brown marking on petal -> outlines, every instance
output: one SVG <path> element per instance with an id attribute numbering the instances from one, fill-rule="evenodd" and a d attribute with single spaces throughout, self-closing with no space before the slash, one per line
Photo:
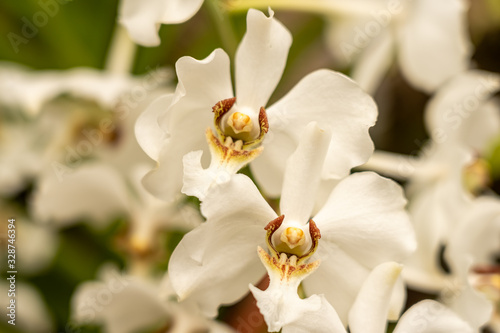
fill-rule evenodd
<path id="1" fill-rule="evenodd" d="M 219 136 L 222 140 L 225 140 L 225 136 L 221 128 L 220 123 L 222 119 L 223 116 L 231 109 L 234 104 L 236 100 L 235 96 L 234 98 L 225 99 L 218 102 L 212 107 L 212 111 L 214 114 L 214 125 Z"/>
<path id="2" fill-rule="evenodd" d="M 474 266 L 471 271 L 477 274 L 500 274 L 500 266 L 498 265 L 482 265 L 480 266 Z"/>
<path id="3" fill-rule="evenodd" d="M 259 137 L 258 137 L 254 140 L 247 142 L 244 143 L 243 147 L 246 148 L 251 148 L 256 146 L 260 144 L 262 141 L 265 135 L 268 131 L 269 129 L 269 125 L 267 115 L 264 107 L 260 107 L 259 118 L 260 132 Z"/>
<path id="4" fill-rule="evenodd" d="M 267 229 L 266 241 L 269 249 L 273 256 L 274 257 L 279 258 L 279 253 L 274 246 L 272 242 L 272 237 L 274 233 L 281 225 L 285 217 L 284 215 L 281 215 L 267 224 L 265 228 L 266 231 Z"/>
<path id="5" fill-rule="evenodd" d="M 316 250 L 318 246 L 319 240 L 321 238 L 321 234 L 319 229 L 316 224 L 312 219 L 310 219 L 309 224 L 309 230 L 311 238 L 312 243 L 311 247 L 308 252 L 298 258 L 299 262 L 301 263 L 313 255 Z"/>
<path id="6" fill-rule="evenodd" d="M 217 138 L 209 127 L 206 131 L 206 139 L 209 145 L 212 155 L 218 156 L 217 157 L 219 164 L 225 168 L 231 173 L 235 173 L 245 165 L 252 161 L 254 159 L 262 152 L 263 148 L 261 147 L 251 150 L 244 150 L 240 149 L 241 142 L 234 143 L 230 137 L 226 137 L 226 142 L 221 142 L 218 137 Z"/>
<path id="7" fill-rule="evenodd" d="M 309 225 L 309 229 L 311 237 L 311 238 L 317 242 L 321 237 L 321 235 L 320 231 L 315 222 L 311 219 L 310 218 Z"/>
<path id="8" fill-rule="evenodd" d="M 259 117 L 259 122 L 261 129 L 264 133 L 267 133 L 269 128 L 269 125 L 267 115 L 264 107 L 262 107 L 260 108 Z"/>
<path id="9" fill-rule="evenodd" d="M 283 221 L 285 216 L 283 215 L 280 216 L 268 223 L 264 229 L 266 230 L 270 230 L 269 229 L 274 233 L 281 225 Z"/>
<path id="10" fill-rule="evenodd" d="M 319 265 L 320 261 L 315 261 L 311 263 L 303 264 L 297 264 L 297 260 L 296 256 L 292 256 L 289 258 L 285 256 L 286 260 L 273 256 L 271 257 L 267 252 L 260 247 L 258 247 L 258 253 L 259 257 L 266 268 L 270 274 L 273 272 L 278 275 L 279 279 L 282 284 L 287 284 L 294 279 L 298 279 L 302 280 L 308 275 L 312 273 Z"/>
<path id="11" fill-rule="evenodd" d="M 234 104 L 237 98 L 233 97 L 231 98 L 222 100 L 216 103 L 212 108 L 212 112 L 216 113 L 215 114 L 215 117 L 218 118 L 222 117 L 225 113 L 229 111 Z"/>

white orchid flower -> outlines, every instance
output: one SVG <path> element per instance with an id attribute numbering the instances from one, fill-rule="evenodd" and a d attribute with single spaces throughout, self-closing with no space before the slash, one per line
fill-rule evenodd
<path id="1" fill-rule="evenodd" d="M 436 291 L 444 287 L 446 277 L 438 262 L 440 247 L 447 244 L 451 233 L 458 225 L 462 215 L 470 209 L 474 197 L 488 185 L 490 170 L 484 158 L 489 153 L 490 145 L 500 132 L 500 116 L 498 102 L 490 97 L 500 88 L 500 78 L 495 74 L 479 71 L 468 71 L 456 77 L 436 93 L 430 101 L 426 110 L 426 121 L 431 141 L 417 161 L 409 163 L 403 159 L 399 161 L 399 166 L 413 171 L 407 193 L 410 200 L 409 209 L 416 232 L 419 245 L 418 249 L 406 264 L 406 268 L 403 274 L 411 286 L 428 291 Z"/>
<path id="2" fill-rule="evenodd" d="M 16 280 L 16 295 L 15 299 L 16 313 L 15 321 L 14 321 L 16 328 L 25 332 L 41 333 L 48 332 L 52 332 L 56 329 L 47 305 L 38 289 L 29 283 L 22 281 Z M 9 280 L 3 278 L 0 282 L 0 290 L 4 295 L 8 295 L 11 288 Z M 6 309 L 7 320 L 11 320 L 8 315 L 9 313 L 9 306 L 12 306 L 10 302 L 11 298 L 5 297 L 0 302 L 0 306 Z M 24 304 L 24 306 L 20 306 L 20 304 Z"/>
<path id="3" fill-rule="evenodd" d="M 500 287 L 498 282 L 500 275 L 496 258 L 500 252 L 500 201 L 498 197 L 483 196 L 476 199 L 468 210 L 461 217 L 460 222 L 454 230 L 447 245 L 445 257 L 450 267 L 451 273 L 448 277 L 448 283 L 441 297 L 446 304 L 469 323 L 477 330 L 492 319 L 492 306 L 500 301 Z M 499 315 L 497 310 L 495 316 Z"/>
<path id="4" fill-rule="evenodd" d="M 95 70 L 82 68 L 65 71 L 35 71 L 9 63 L 1 63 L 0 68 L 0 87 L 9 92 L 0 96 L 1 113 L 0 138 L 0 194 L 11 195 L 22 190 L 29 182 L 39 177 L 40 173 L 60 162 L 65 166 L 69 163 L 65 160 L 75 161 L 97 151 L 97 146 L 106 151 L 103 155 L 111 159 L 116 155 L 117 145 L 113 145 L 113 149 L 104 149 L 118 128 L 109 128 L 119 124 L 106 118 L 119 118 L 112 112 L 106 112 L 102 110 L 113 110 L 124 94 L 140 83 L 133 78 L 99 72 Z M 127 141 L 127 135 L 121 137 L 120 143 Z M 124 118 L 119 120 L 121 126 L 128 119 Z M 135 140 L 132 134 L 128 140 Z M 82 153 L 73 152 L 80 149 Z M 83 147 L 76 147 L 79 143 Z M 71 156 L 69 150 L 73 150 Z"/>
<path id="5" fill-rule="evenodd" d="M 434 91 L 447 80 L 468 68 L 473 48 L 467 30 L 467 14 L 468 4 L 466 0 L 447 0 L 443 1 L 421 0 L 358 0 L 354 1 L 320 0 L 306 2 L 299 0 L 273 0 L 269 1 L 259 0 L 226 0 L 226 6 L 231 11 L 237 11 L 246 8 L 267 8 L 303 11 L 328 16 L 330 25 L 327 37 L 327 43 L 338 63 L 345 65 L 354 63 L 352 77 L 367 91 L 373 94 L 392 63 L 395 55 L 400 68 L 409 82 L 417 88 L 429 93 Z"/>
<path id="6" fill-rule="evenodd" d="M 90 68 L 77 68 L 66 70 L 50 70 L 36 71 L 14 63 L 0 62 L 0 88 L 10 93 L 0 95 L 0 104 L 15 109 L 32 116 L 39 114 L 43 106 L 58 97 L 66 94 L 76 98 L 95 101 L 102 109 L 110 109 L 114 107 L 122 94 L 137 84 L 131 76 L 109 73 Z"/>
<path id="7" fill-rule="evenodd" d="M 365 162 L 374 148 L 367 130 L 375 123 L 377 113 L 376 106 L 371 98 L 352 81 L 343 75 L 329 70 L 318 70 L 305 77 L 285 96 L 271 106 L 266 106 L 282 75 L 292 39 L 287 29 L 273 17 L 273 13 L 268 17 L 256 10 L 249 10 L 247 17 L 247 31 L 236 53 L 235 67 L 235 96 L 231 83 L 230 67 L 228 55 L 219 49 L 200 61 L 187 57 L 181 58 L 176 65 L 179 82 L 174 96 L 166 96 L 153 103 L 143 116 L 143 124 L 151 124 L 148 128 L 138 129 L 138 140 L 145 151 L 159 163 L 158 168 L 145 177 L 144 184 L 153 194 L 166 200 L 175 195 L 167 190 L 179 187 L 170 183 L 181 183 L 182 157 L 191 151 L 204 150 L 203 166 L 207 167 L 208 158 L 207 137 L 214 155 L 211 162 L 224 169 L 230 175 L 260 154 L 251 164 L 252 171 L 265 193 L 271 196 L 278 196 L 281 188 L 284 161 L 294 150 L 304 132 L 307 122 L 318 121 L 332 128 L 332 137 L 325 165 L 320 172 L 324 178 L 340 178 L 346 176 L 351 168 Z M 190 158 L 191 167 L 199 167 L 200 155 Z M 206 172 L 204 184 L 211 181 L 212 173 Z M 186 194 L 195 195 L 204 191 L 186 190 Z M 156 136 L 146 134 L 150 129 Z M 206 130 L 214 123 L 212 130 Z"/>
<path id="8" fill-rule="evenodd" d="M 393 62 L 394 56 L 405 78 L 415 87 L 428 93 L 432 93 L 453 76 L 468 69 L 472 50 L 472 45 L 467 29 L 467 17 L 468 3 L 464 0 L 433 1 L 429 0 L 404 1 L 381 0 L 375 2 L 379 8 L 373 9 L 373 5 L 366 10 L 364 15 L 347 15 L 339 20 L 331 20 L 328 44 L 338 58 L 347 62 L 354 62 L 352 77 L 367 91 L 374 93 Z"/>
<path id="9" fill-rule="evenodd" d="M 34 217 L 38 222 L 50 224 L 62 228 L 80 221 L 84 220 L 96 229 L 101 229 L 118 217 L 124 218 L 130 227 L 124 245 L 129 252 L 139 258 L 159 253 L 158 232 L 166 230 L 182 230 L 187 232 L 201 223 L 201 217 L 195 208 L 179 201 L 165 202 L 154 197 L 141 186 L 140 181 L 150 166 L 146 165 L 137 165 L 135 172 L 130 175 L 124 175 L 104 162 L 84 163 L 61 181 L 54 175 L 43 177 L 33 193 L 31 210 Z M 143 265 L 139 263 L 137 270 L 143 270 Z"/>
<path id="10" fill-rule="evenodd" d="M 148 160 L 139 147 L 135 139 L 133 129 L 136 118 L 149 100 L 156 98 L 158 93 L 165 94 L 169 90 L 164 87 L 170 76 L 164 71 L 155 70 L 142 77 L 135 77 L 124 75 L 107 73 L 93 69 L 75 69 L 64 71 L 33 71 L 10 64 L 1 65 L 0 70 L 0 84 L 10 93 L 0 96 L 1 113 L 0 158 L 0 193 L 10 195 L 21 190 L 31 181 L 35 181 L 45 173 L 55 173 L 61 179 L 88 158 L 95 158 L 105 160 L 116 167 L 127 171 L 131 160 L 136 162 Z"/>
<path id="11" fill-rule="evenodd" d="M 234 331 L 225 325 L 206 319 L 193 313 L 190 308 L 176 304 L 176 302 L 168 299 L 169 295 L 164 293 L 165 288 L 161 286 L 161 282 L 153 278 L 148 278 L 122 273 L 112 266 L 103 266 L 100 271 L 98 280 L 86 282 L 78 286 L 72 298 L 72 320 L 68 325 L 70 329 L 84 323 L 102 324 L 105 333 L 131 333 L 146 329 L 153 329 L 177 333 L 204 331 L 211 333 L 229 333 Z"/>
<path id="12" fill-rule="evenodd" d="M 203 0 L 149 0 L 145 1 L 135 0 L 121 0 L 119 11 L 119 21 L 128 31 L 132 39 L 138 44 L 145 46 L 156 46 L 160 44 L 158 33 L 161 24 L 176 24 L 185 22 L 195 15 L 203 3 Z"/>
<path id="13" fill-rule="evenodd" d="M 351 333 L 382 333 L 386 332 L 386 324 L 387 310 L 389 306 L 389 301 L 402 266 L 393 262 L 389 262 L 380 265 L 375 268 L 366 280 L 361 289 L 349 314 L 349 327 Z M 473 333 L 471 326 L 451 310 L 442 304 L 432 300 L 426 300 L 418 303 L 407 310 L 400 318 L 393 332 L 396 333 L 446 333 L 450 332 L 461 333 Z M 346 331 L 337 331 L 343 333 Z"/>
<path id="14" fill-rule="evenodd" d="M 396 54 L 398 65 L 408 82 L 418 89 L 431 93 L 435 92 L 443 84 L 454 76 L 468 69 L 473 49 L 468 32 L 467 19 L 468 2 L 464 0 L 449 0 L 437 2 L 430 0 L 402 1 L 398 2 L 384 0 L 380 3 L 381 7 L 375 11 L 361 24 L 356 25 L 364 36 L 358 37 L 369 39 L 366 43 L 356 45 L 353 39 L 347 42 L 360 53 L 352 73 L 354 79 L 367 91 L 374 92 L 389 68 L 394 53 Z"/>
<path id="15" fill-rule="evenodd" d="M 205 315 L 215 316 L 218 305 L 233 303 L 247 293 L 249 283 L 255 284 L 265 274 L 259 256 L 269 272 L 271 280 L 270 288 L 263 292 L 251 287 L 269 327 L 277 328 L 302 319 L 301 311 L 307 306 L 309 314 L 324 318 L 334 307 L 345 325 L 347 313 L 362 283 L 372 268 L 385 261 L 402 260 L 412 252 L 416 246 L 409 220 L 404 208 L 406 202 L 398 185 L 371 172 L 354 174 L 340 181 L 321 210 L 310 220 L 322 167 L 328 153 L 332 132 L 322 129 L 315 123 L 310 123 L 305 130 L 296 152 L 288 159 L 280 206 L 281 216 L 277 215 L 267 203 L 249 178 L 243 175 L 236 175 L 229 181 L 213 187 L 207 195 L 200 208 L 208 221 L 186 235 L 175 250 L 169 264 L 169 274 L 174 288 L 181 300 L 196 301 Z M 313 296 L 305 300 L 298 299 L 296 287 L 307 276 L 302 284 L 306 293 Z M 266 241 L 271 254 L 263 250 Z M 282 276 L 281 268 L 291 273 Z M 255 249 L 260 247 L 258 257 Z"/>

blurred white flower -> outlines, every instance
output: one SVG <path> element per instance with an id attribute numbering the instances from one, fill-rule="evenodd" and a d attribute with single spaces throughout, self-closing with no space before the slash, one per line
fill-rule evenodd
<path id="1" fill-rule="evenodd" d="M 9 108 L 19 110 L 23 113 L 33 116 L 40 113 L 44 105 L 62 95 L 69 95 L 76 98 L 95 101 L 102 109 L 110 109 L 114 107 L 122 94 L 131 88 L 134 81 L 131 76 L 112 74 L 90 68 L 75 68 L 67 70 L 33 70 L 14 63 L 0 62 L 0 87 L 3 92 L 0 96 L 0 103 Z"/>
<path id="2" fill-rule="evenodd" d="M 187 57 L 181 58 L 176 65 L 179 82 L 174 96 L 166 96 L 153 103 L 143 116 L 150 127 L 138 130 L 138 140 L 145 151 L 160 164 L 158 168 L 145 177 L 144 184 L 155 195 L 167 199 L 175 195 L 167 190 L 177 188 L 170 183 L 179 183 L 182 170 L 182 157 L 191 151 L 204 150 L 204 167 L 208 166 L 206 130 L 215 121 L 216 134 L 208 132 L 210 143 L 223 151 L 213 162 L 217 165 L 224 164 L 220 156 L 230 149 L 233 155 L 254 157 L 261 141 L 264 148 L 257 159 L 251 163 L 252 172 L 265 193 L 271 196 L 278 196 L 281 188 L 283 171 L 283 162 L 294 150 L 303 135 L 306 124 L 314 120 L 332 129 L 332 137 L 324 168 L 320 172 L 324 178 L 340 178 L 346 176 L 351 168 L 366 161 L 374 148 L 367 130 L 375 123 L 377 112 L 374 101 L 352 81 L 341 74 L 325 69 L 314 72 L 305 77 L 285 96 L 270 107 L 266 106 L 283 72 L 291 42 L 291 35 L 273 16 L 272 11 L 269 18 L 257 10 L 249 10 L 247 17 L 247 31 L 236 53 L 235 83 L 236 95 L 235 99 L 231 82 L 229 58 L 222 50 L 218 49 L 205 59 L 200 61 Z M 189 168 L 199 168 L 201 154 L 189 157 Z M 197 179 L 205 177 L 201 184 L 213 181 L 213 167 Z M 240 160 L 237 167 L 230 166 L 226 169 L 229 176 L 244 163 Z M 205 191 L 185 190 L 192 195 Z M 150 130 L 157 135 L 154 139 L 146 133 Z"/>
<path id="3" fill-rule="evenodd" d="M 195 15 L 203 3 L 204 0 L 121 0 L 119 11 L 119 21 L 128 31 L 132 39 L 137 43 L 144 46 L 156 46 L 160 44 L 158 33 L 161 24 L 176 24 L 185 22 Z"/>
<path id="4" fill-rule="evenodd" d="M 33 71 L 11 64 L 5 64 L 0 67 L 0 85 L 5 85 L 4 93 L 0 94 L 1 114 L 0 153 L 0 192 L 10 195 L 20 191 L 31 181 L 36 182 L 41 173 L 55 173 L 61 179 L 84 160 L 92 157 L 106 160 L 117 167 L 127 170 L 130 160 L 148 160 L 137 144 L 133 132 L 133 126 L 137 116 L 149 100 L 168 91 L 164 86 L 170 76 L 161 70 L 152 71 L 141 78 L 103 72 L 93 69 L 73 69 L 65 71 Z"/>
<path id="5" fill-rule="evenodd" d="M 97 229 L 103 228 L 117 217 L 125 218 L 129 228 L 125 244 L 126 248 L 132 254 L 140 257 L 157 253 L 159 246 L 158 232 L 166 230 L 179 230 L 188 231 L 201 224 L 201 217 L 195 208 L 180 201 L 164 202 L 154 197 L 143 188 L 140 181 L 150 166 L 146 165 L 136 165 L 136 169 L 131 175 L 124 175 L 105 163 L 90 162 L 81 166 L 64 178 L 63 182 L 59 181 L 55 175 L 51 177 L 44 177 L 34 192 L 32 202 L 32 214 L 38 221 L 52 224 L 61 227 L 81 221 L 85 221 Z"/>
<path id="6" fill-rule="evenodd" d="M 40 333 L 53 332 L 54 330 L 54 324 L 50 314 L 41 294 L 35 287 L 30 284 L 17 280 L 15 283 L 16 294 L 15 298 L 3 297 L 0 301 L 0 305 L 4 310 L 5 321 L 12 319 L 7 315 L 10 311 L 9 306 L 12 306 L 9 299 L 15 299 L 15 327 L 26 332 Z M 0 291 L 3 295 L 8 296 L 10 287 L 9 280 L 3 279 L 0 282 Z"/>
<path id="7" fill-rule="evenodd" d="M 380 265 L 375 268 L 366 280 L 361 289 L 349 314 L 349 324 L 350 332 L 355 333 L 381 333 L 386 332 L 387 321 L 386 320 L 390 297 L 402 266 L 395 263 L 388 262 Z M 426 300 L 418 303 L 407 310 L 401 317 L 393 332 L 398 333 L 446 333 L 450 332 L 459 333 L 471 333 L 475 331 L 463 320 L 447 307 L 433 300 Z"/>
<path id="8" fill-rule="evenodd" d="M 274 254 L 272 260 L 264 250 L 259 250 L 262 260 L 277 263 L 284 257 L 283 266 L 298 269 L 303 259 L 310 257 L 311 262 L 303 264 L 316 271 L 303 281 L 304 290 L 308 294 L 324 294 L 326 301 L 317 296 L 305 301 L 299 300 L 294 289 L 305 276 L 305 272 L 278 286 L 276 276 L 271 275 L 272 288 L 264 293 L 252 287 L 269 327 L 280 327 L 300 317 L 300 309 L 310 305 L 309 311 L 316 313 L 334 307 L 345 324 L 348 311 L 361 285 L 371 269 L 383 262 L 405 259 L 416 247 L 412 228 L 404 208 L 406 202 L 398 185 L 373 173 L 353 174 L 340 181 L 321 210 L 309 221 L 314 204 L 316 190 L 319 186 L 322 167 L 328 153 L 332 132 L 320 129 L 316 123 L 310 123 L 306 128 L 296 151 L 287 161 L 280 207 L 282 216 L 278 217 L 261 195 L 249 178 L 243 175 L 236 175 L 228 182 L 213 187 L 204 200 L 201 207 L 207 222 L 186 235 L 175 250 L 169 264 L 169 274 L 174 288 L 181 300 L 196 301 L 205 315 L 215 316 L 218 305 L 233 303 L 247 293 L 248 283 L 256 283 L 265 273 L 255 251 L 257 246 L 263 247 L 267 238 L 270 250 Z M 268 298 L 273 291 L 281 298 Z M 394 300 L 395 307 L 403 306 L 398 300 Z M 268 224 L 268 232 L 273 231 L 267 237 L 264 228 Z"/>
<path id="9" fill-rule="evenodd" d="M 447 276 L 447 285 L 441 295 L 442 301 L 468 322 L 476 329 L 493 320 L 492 313 L 492 307 L 500 302 L 500 286 L 497 282 L 500 278 L 500 273 L 497 260 L 500 253 L 500 199 L 496 196 L 476 198 L 468 210 L 464 212 L 452 233 L 446 248 L 445 257 L 452 273 Z M 499 316 L 498 309 L 495 317 Z"/>
<path id="10" fill-rule="evenodd" d="M 240 10 L 244 8 L 267 8 L 303 11 L 327 16 L 329 24 L 326 36 L 329 47 L 339 64 L 344 65 L 353 64 L 352 78 L 364 89 L 373 94 L 393 62 L 395 57 L 406 79 L 415 87 L 428 93 L 432 93 L 451 77 L 469 68 L 472 46 L 468 32 L 467 20 L 468 0 L 446 0 L 442 1 L 424 0 L 358 0 L 352 1 L 324 0 L 304 2 L 300 0 L 275 1 L 247 0 L 225 0 L 228 10 Z"/>
<path id="11" fill-rule="evenodd" d="M 362 15 L 345 15 L 339 20 L 331 20 L 329 39 L 330 47 L 340 60 L 354 61 L 352 76 L 367 91 L 374 93 L 393 62 L 394 55 L 405 78 L 415 87 L 428 93 L 434 92 L 449 79 L 469 68 L 472 46 L 468 32 L 467 19 L 468 2 L 464 0 L 447 0 L 443 1 L 421 0 L 381 0 L 375 1 L 379 8 L 373 9 L 373 2 Z"/>
<path id="12" fill-rule="evenodd" d="M 440 89 L 430 101 L 425 111 L 426 123 L 431 139 L 430 143 L 424 148 L 419 159 L 411 162 L 400 160 L 398 166 L 413 171 L 407 191 L 410 202 L 409 209 L 418 239 L 419 248 L 406 264 L 406 268 L 403 274 L 407 280 L 413 287 L 429 291 L 441 289 L 446 281 L 444 273 L 439 264 L 440 247 L 446 245 L 453 230 L 459 226 L 462 216 L 470 209 L 475 196 L 487 188 L 490 177 L 490 169 L 484 158 L 488 155 L 491 143 L 500 133 L 500 111 L 498 101 L 490 97 L 500 88 L 500 78 L 494 74 L 478 71 L 468 71 L 456 77 Z"/>
<path id="13" fill-rule="evenodd" d="M 223 324 L 208 320 L 196 314 L 188 307 L 178 304 L 170 299 L 173 295 L 157 279 L 142 277 L 121 273 L 116 268 L 109 266 L 104 266 L 99 273 L 99 280 L 86 282 L 78 286 L 72 298 L 72 321 L 70 325 L 77 325 L 85 323 L 103 324 L 104 332 L 111 333 L 132 333 L 148 329 L 152 329 L 174 333 L 192 333 L 200 331 L 214 333 L 229 333 L 234 331 Z"/>

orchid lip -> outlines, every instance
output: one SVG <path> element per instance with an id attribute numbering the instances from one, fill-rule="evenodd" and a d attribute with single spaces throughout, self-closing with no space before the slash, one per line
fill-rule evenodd
<path id="1" fill-rule="evenodd" d="M 236 97 L 226 99 L 218 102 L 211 108 L 214 113 L 214 123 L 219 140 L 225 142 L 229 136 L 235 142 L 242 141 L 241 149 L 252 149 L 258 146 L 263 141 L 264 135 L 268 132 L 269 126 L 265 109 L 262 106 L 259 111 L 258 120 L 259 126 L 254 126 L 258 119 L 253 119 L 249 112 L 245 112 L 245 108 L 238 108 L 236 104 Z"/>
<path id="2" fill-rule="evenodd" d="M 280 243 L 273 242 L 273 236 L 283 223 L 285 216 L 282 215 L 269 223 L 265 228 L 267 231 L 267 241 L 268 247 L 273 256 L 280 258 L 284 253 L 289 257 L 296 256 L 299 263 L 304 261 L 313 255 L 317 248 L 319 239 L 321 238 L 321 234 L 314 221 L 310 218 L 309 225 L 309 234 L 310 238 L 306 236 L 300 228 L 294 227 L 288 227 L 283 231 L 279 237 Z M 302 246 L 306 244 L 306 240 L 310 240 L 310 246 L 304 250 Z M 276 241 L 276 236 L 274 238 Z"/>

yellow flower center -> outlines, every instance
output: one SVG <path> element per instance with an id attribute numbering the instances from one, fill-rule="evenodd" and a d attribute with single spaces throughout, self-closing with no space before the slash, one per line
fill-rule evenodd
<path id="1" fill-rule="evenodd" d="M 253 129 L 253 124 L 250 117 L 247 115 L 239 112 L 235 112 L 228 118 L 227 123 L 233 130 L 236 134 L 238 134 L 242 132 L 249 132 Z"/>
<path id="2" fill-rule="evenodd" d="M 280 240 L 286 244 L 287 244 L 290 249 L 292 249 L 305 243 L 305 235 L 302 229 L 294 227 L 287 227 L 282 233 L 280 237 Z"/>

